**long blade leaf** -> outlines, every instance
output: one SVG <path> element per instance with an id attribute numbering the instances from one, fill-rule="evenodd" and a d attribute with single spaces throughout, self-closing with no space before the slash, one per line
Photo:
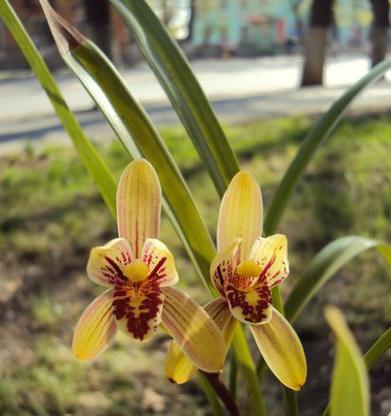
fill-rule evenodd
<path id="1" fill-rule="evenodd" d="M 109 169 L 94 147 L 84 133 L 80 125 L 66 103 L 57 84 L 48 68 L 24 27 L 10 4 L 7 0 L 1 0 L 0 16 L 11 33 L 51 102 L 56 113 L 78 152 L 82 162 L 94 180 L 103 198 L 111 213 L 115 216 L 115 201 L 116 183 L 114 178 Z"/>
<path id="2" fill-rule="evenodd" d="M 199 154 L 206 166 L 218 192 L 222 195 L 230 180 L 239 169 L 237 160 L 211 107 L 201 87 L 191 69 L 186 59 L 175 42 L 166 30 L 145 0 L 111 0 L 111 2 L 118 11 L 139 47 L 146 60 L 160 82 L 187 131 L 187 132 Z"/>
<path id="3" fill-rule="evenodd" d="M 364 355 L 364 359 L 368 369 L 371 369 L 377 362 L 391 347 L 391 326 L 382 334 L 368 350 Z"/>
<path id="4" fill-rule="evenodd" d="M 383 356 L 391 347 L 391 328 L 388 328 L 372 345 L 367 351 L 364 356 L 364 362 L 368 370 L 374 367 L 377 363 Z M 326 416 L 329 415 L 330 409 L 330 405 L 328 404 L 325 409 L 322 413 L 322 416 Z"/>
<path id="5" fill-rule="evenodd" d="M 330 416 L 339 416 L 346 415 L 365 416 L 369 416 L 369 385 L 367 373 L 364 361 L 352 334 L 349 329 L 341 312 L 336 307 L 330 307 L 326 309 L 326 319 L 336 335 L 337 341 L 336 356 L 332 378 L 330 409 Z"/>
<path id="6" fill-rule="evenodd" d="M 292 322 L 296 319 L 305 306 L 330 279 L 337 271 L 356 256 L 367 250 L 376 248 L 382 256 L 385 249 L 390 247 L 380 241 L 358 236 L 343 237 L 333 241 L 324 247 L 313 259 L 304 273 L 293 288 L 284 306 L 286 318 Z"/>
<path id="7" fill-rule="evenodd" d="M 266 215 L 264 225 L 264 229 L 267 236 L 274 233 L 283 214 L 286 208 L 291 195 L 298 181 L 320 145 L 324 143 L 329 137 L 340 121 L 346 110 L 351 103 L 364 89 L 377 80 L 391 67 L 391 60 L 386 60 L 376 66 L 342 95 L 320 119 L 308 133 L 300 147 L 295 157 L 288 168 L 275 193 Z"/>

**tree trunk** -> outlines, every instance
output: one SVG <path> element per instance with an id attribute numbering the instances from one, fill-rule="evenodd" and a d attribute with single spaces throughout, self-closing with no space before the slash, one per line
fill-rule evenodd
<path id="1" fill-rule="evenodd" d="M 323 85 L 323 70 L 326 53 L 327 43 L 327 35 L 328 29 L 333 20 L 333 6 L 334 0 L 313 0 L 311 7 L 310 18 L 310 28 L 307 35 L 304 53 L 304 64 L 302 76 L 301 86 L 319 85 Z"/>
<path id="2" fill-rule="evenodd" d="M 91 33 L 91 37 L 94 42 L 111 58 L 111 39 L 110 16 L 110 12 L 108 0 L 84 0 L 84 4 L 86 16 Z"/>
<path id="3" fill-rule="evenodd" d="M 370 0 L 372 10 L 373 14 L 373 19 L 370 33 L 371 51 L 370 55 L 372 67 L 384 60 L 387 51 L 388 43 L 388 31 L 390 23 L 389 18 L 389 4 L 388 0 Z"/>
<path id="4" fill-rule="evenodd" d="M 191 41 L 193 40 L 194 24 L 196 15 L 196 11 L 195 0 L 191 0 L 190 3 L 190 15 L 188 23 L 188 32 L 185 40 L 187 41 Z"/>

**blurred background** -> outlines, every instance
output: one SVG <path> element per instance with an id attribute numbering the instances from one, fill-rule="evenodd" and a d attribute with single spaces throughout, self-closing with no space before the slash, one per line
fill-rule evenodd
<path id="1" fill-rule="evenodd" d="M 0 416 L 49 416 L 209 415 L 207 401 L 195 380 L 181 387 L 165 380 L 162 367 L 169 339 L 162 333 L 145 345 L 132 344 L 126 336 L 118 336 L 114 345 L 92 363 L 78 363 L 71 355 L 70 344 L 77 317 L 99 291 L 86 277 L 85 267 L 90 247 L 104 243 L 116 235 L 115 224 L 60 125 L 46 97 L 4 25 L 0 21 Z M 389 0 L 152 0 L 148 2 L 181 46 L 223 125 L 224 129 L 244 168 L 250 169 L 262 185 L 266 208 L 278 183 L 310 127 L 339 96 L 374 65 L 386 58 L 390 43 Z M 307 266 L 311 258 L 330 241 L 344 235 L 355 234 L 391 241 L 391 91 L 387 75 L 358 98 L 329 142 L 319 152 L 296 189 L 279 231 L 289 235 L 291 275 L 282 289 L 285 294 Z M 391 281 L 377 254 L 368 252 L 342 269 L 309 306 L 296 325 L 307 352 L 310 380 L 298 398 L 303 416 L 319 415 L 327 401 L 333 353 L 331 335 L 322 315 L 325 304 L 335 304 L 343 310 L 363 352 L 391 322 Z M 219 199 L 191 143 L 132 38 L 107 0 L 58 0 L 53 2 L 59 13 L 100 46 L 120 69 L 132 93 L 138 98 L 159 129 L 188 182 L 207 225 L 214 237 Z M 55 76 L 69 105 L 118 178 L 129 158 L 90 99 L 59 57 L 37 0 L 10 0 Z M 194 295 L 201 304 L 208 298 L 167 218 L 163 219 L 161 237 L 176 254 L 181 278 L 180 286 Z M 371 372 L 372 414 L 386 416 L 391 412 L 390 354 Z M 270 374 L 264 390 L 271 416 L 283 415 L 282 391 Z"/>

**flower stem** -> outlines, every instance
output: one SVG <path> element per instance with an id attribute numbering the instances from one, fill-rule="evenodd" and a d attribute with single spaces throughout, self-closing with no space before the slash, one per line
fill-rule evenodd
<path id="1" fill-rule="evenodd" d="M 285 408 L 285 412 L 286 416 L 298 416 L 297 396 L 295 392 L 287 388 L 284 389 Z"/>
<path id="2" fill-rule="evenodd" d="M 256 371 L 256 369 L 248 344 L 241 326 L 238 325 L 235 332 L 233 340 L 234 351 L 238 366 L 242 371 L 249 386 L 249 389 L 251 396 L 250 402 L 254 405 L 254 411 L 257 416 L 265 416 L 266 414 L 264 403 L 260 386 Z"/>
<path id="3" fill-rule="evenodd" d="M 208 401 L 214 416 L 224 416 L 224 410 L 214 389 L 203 373 L 199 372 L 197 372 L 198 377 L 198 381 Z"/>
<path id="4" fill-rule="evenodd" d="M 235 400 L 236 400 L 237 390 L 237 375 L 238 371 L 237 364 L 235 357 L 231 354 L 230 360 L 230 364 L 229 385 L 229 389 L 231 394 L 234 399 Z"/>
<path id="5" fill-rule="evenodd" d="M 240 416 L 239 409 L 236 402 L 232 397 L 229 391 L 221 380 L 218 373 L 209 373 L 200 371 L 204 377 L 208 380 L 209 384 L 212 386 L 216 393 L 224 404 L 228 411 L 231 416 Z"/>

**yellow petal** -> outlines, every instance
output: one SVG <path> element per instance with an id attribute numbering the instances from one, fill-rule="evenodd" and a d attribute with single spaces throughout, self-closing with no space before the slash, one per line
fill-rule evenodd
<path id="1" fill-rule="evenodd" d="M 148 340 L 157 330 L 160 324 L 164 297 L 158 283 L 146 280 L 139 287 L 138 284 L 132 285 L 120 285 L 115 287 L 113 298 L 113 313 L 120 330 L 135 340 L 142 341 Z"/>
<path id="2" fill-rule="evenodd" d="M 240 255 L 242 260 L 246 259 L 250 251 L 252 245 L 257 237 L 262 235 L 263 208 L 261 191 L 254 177 L 248 172 L 240 171 L 232 180 L 223 197 L 220 209 L 217 230 L 217 245 L 218 251 L 222 251 L 237 238 L 241 238 L 242 240 Z"/>
<path id="3" fill-rule="evenodd" d="M 142 250 L 144 243 L 147 238 L 154 238 L 158 237 L 160 219 L 161 203 L 161 189 L 159 181 L 155 171 L 151 164 L 145 160 L 138 160 L 130 163 L 124 171 L 119 182 L 117 193 L 117 212 L 118 232 L 119 236 L 127 239 L 130 243 L 133 253 L 136 258 L 141 258 Z"/>
<path id="4" fill-rule="evenodd" d="M 240 239 L 236 239 L 223 250 L 217 254 L 211 263 L 210 268 L 210 274 L 212 283 L 222 296 L 225 297 L 224 288 L 224 282 L 232 276 L 234 275 L 236 267 L 239 263 Z"/>
<path id="5" fill-rule="evenodd" d="M 72 348 L 75 356 L 82 360 L 86 360 L 93 359 L 109 345 L 115 335 L 117 328 L 112 311 L 113 289 L 108 289 L 94 300 L 86 309 L 80 318 L 75 329 Z"/>
<path id="6" fill-rule="evenodd" d="M 193 301 L 190 297 L 176 289 L 171 287 L 166 287 L 161 289 L 165 296 L 162 318 L 162 322 L 179 346 L 197 367 L 205 371 L 214 373 L 222 370 L 224 364 L 225 352 L 225 345 L 223 337 L 217 326 L 205 310 Z"/>
<path id="7" fill-rule="evenodd" d="M 281 383 L 292 389 L 297 391 L 301 389 L 306 380 L 307 374 L 307 367 L 305 354 L 301 343 L 296 333 L 290 324 L 277 310 L 273 308 L 272 318 L 269 322 L 263 325 L 255 326 L 249 325 L 258 347 L 265 361 L 271 370 Z"/>
<path id="8" fill-rule="evenodd" d="M 283 281 L 289 275 L 288 249 L 288 245 L 286 236 L 281 234 L 277 234 L 266 238 L 258 237 L 251 250 L 249 257 L 260 265 L 262 270 L 260 277 L 261 280 L 266 279 L 271 289 Z"/>
<path id="9" fill-rule="evenodd" d="M 226 346 L 226 350 L 228 349 L 231 343 L 236 325 L 236 321 L 233 317 L 230 311 L 226 300 L 221 298 L 217 298 L 207 303 L 204 307 L 205 310 L 213 320 L 221 331 L 223 335 Z"/>
<path id="10" fill-rule="evenodd" d="M 173 256 L 165 244 L 156 239 L 147 239 L 143 248 L 142 260 L 149 266 L 149 274 L 148 278 L 158 283 L 162 287 L 175 285 L 178 281 L 178 276 Z"/>
<path id="11" fill-rule="evenodd" d="M 178 384 L 186 383 L 193 375 L 197 369 L 179 346 L 177 342 L 172 341 L 167 354 L 165 364 L 165 375 L 169 380 Z M 203 307 L 204 308 L 222 332 L 224 337 L 227 352 L 231 343 L 236 325 L 236 320 L 233 318 L 231 313 L 225 300 L 219 298 L 211 301 Z"/>
<path id="12" fill-rule="evenodd" d="M 130 263 L 132 259 L 132 255 L 129 243 L 125 238 L 118 238 L 112 240 L 103 246 L 94 247 L 91 251 L 87 265 L 87 273 L 90 279 L 96 283 L 105 286 L 110 286 L 120 281 L 126 281 L 126 278 L 123 274 L 124 267 Z"/>
<path id="13" fill-rule="evenodd" d="M 172 382 L 178 384 L 183 384 L 190 380 L 193 375 L 197 370 L 193 363 L 190 359 L 182 350 L 176 341 L 172 341 L 169 346 L 165 362 L 165 368 L 164 366 L 165 376 Z"/>

